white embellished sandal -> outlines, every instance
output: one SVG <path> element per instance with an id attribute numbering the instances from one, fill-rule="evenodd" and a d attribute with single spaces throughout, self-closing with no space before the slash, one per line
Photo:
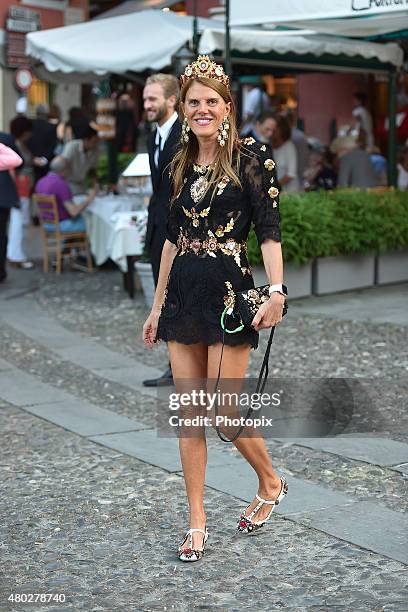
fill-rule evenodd
<path id="1" fill-rule="evenodd" d="M 200 560 L 204 554 L 206 542 L 208 538 L 208 532 L 206 527 L 205 530 L 197 528 L 190 528 L 187 532 L 184 539 L 182 543 L 178 549 L 178 555 L 180 560 L 186 562 L 194 562 Z M 192 536 L 193 532 L 198 532 L 204 535 L 203 543 L 202 548 L 198 549 L 193 549 Z M 184 549 L 183 546 L 189 537 L 190 541 L 190 546 Z"/>
<path id="2" fill-rule="evenodd" d="M 255 531 L 263 527 L 263 525 L 270 519 L 274 509 L 284 498 L 288 491 L 288 485 L 284 477 L 281 477 L 281 489 L 279 495 L 275 500 L 266 500 L 262 498 L 257 494 L 255 496 L 259 503 L 255 507 L 247 517 L 245 514 L 249 507 L 242 513 L 238 521 L 237 529 L 239 533 L 247 534 Z M 265 518 L 260 521 L 253 521 L 252 518 L 264 504 L 270 505 L 271 507 L 269 514 Z"/>

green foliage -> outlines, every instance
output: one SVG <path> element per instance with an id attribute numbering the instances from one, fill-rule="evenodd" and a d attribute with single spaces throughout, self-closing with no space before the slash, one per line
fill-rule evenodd
<path id="1" fill-rule="evenodd" d="M 285 261 L 300 265 L 316 257 L 343 255 L 357 253 L 370 253 L 392 251 L 408 247 L 408 193 L 398 191 L 387 191 L 382 193 L 351 190 L 339 190 L 331 192 L 316 192 L 304 194 L 282 194 L 280 201 L 280 207 L 283 253 Z M 262 256 L 254 232 L 251 231 L 248 242 L 249 261 L 253 265 L 262 263 Z"/>
<path id="2" fill-rule="evenodd" d="M 143 263 L 151 263 L 151 258 L 149 253 L 146 248 L 144 248 L 142 253 L 140 257 L 139 257 L 137 261 Z"/>
<path id="3" fill-rule="evenodd" d="M 97 168 L 96 171 L 97 175 L 97 179 L 100 184 L 108 184 L 108 158 L 107 154 L 104 154 L 99 157 Z M 135 153 L 118 153 L 118 174 L 120 175 L 125 169 L 133 159 L 135 157 Z"/>

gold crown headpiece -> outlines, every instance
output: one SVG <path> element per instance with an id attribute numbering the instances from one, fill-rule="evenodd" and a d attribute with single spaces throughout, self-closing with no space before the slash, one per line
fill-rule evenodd
<path id="1" fill-rule="evenodd" d="M 219 64 L 217 64 L 206 55 L 199 55 L 196 61 L 186 66 L 184 73 L 181 75 L 180 80 L 182 86 L 191 79 L 199 77 L 203 77 L 217 80 L 229 88 L 229 77 L 225 74 L 223 66 Z"/>

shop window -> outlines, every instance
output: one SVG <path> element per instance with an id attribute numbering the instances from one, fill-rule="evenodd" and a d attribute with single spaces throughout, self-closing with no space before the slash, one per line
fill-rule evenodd
<path id="1" fill-rule="evenodd" d="M 30 114 L 35 114 L 35 109 L 38 104 L 50 104 L 50 95 L 49 84 L 34 77 L 33 82 L 31 86 L 28 91 L 28 100 L 29 110 Z"/>

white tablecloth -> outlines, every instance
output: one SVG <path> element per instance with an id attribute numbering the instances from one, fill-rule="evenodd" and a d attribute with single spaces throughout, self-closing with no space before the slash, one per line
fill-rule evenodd
<path id="1" fill-rule="evenodd" d="M 122 272 L 127 272 L 127 256 L 142 254 L 147 220 L 147 208 L 140 205 L 140 200 L 132 197 L 107 195 L 103 197 L 97 197 L 86 209 L 84 216 L 92 253 L 95 258 L 96 264 L 100 265 L 110 258 L 118 265 Z"/>

